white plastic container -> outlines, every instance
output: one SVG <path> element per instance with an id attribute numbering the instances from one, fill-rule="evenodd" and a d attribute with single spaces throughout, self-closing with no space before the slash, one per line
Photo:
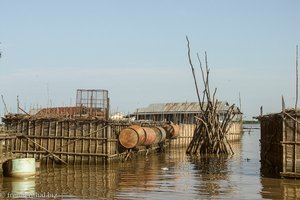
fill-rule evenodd
<path id="1" fill-rule="evenodd" d="M 4 176 L 15 177 L 27 177 L 34 176 L 36 173 L 36 169 L 35 158 L 17 158 L 15 159 L 11 159 L 4 162 L 2 166 L 3 170 L 3 174 Z"/>

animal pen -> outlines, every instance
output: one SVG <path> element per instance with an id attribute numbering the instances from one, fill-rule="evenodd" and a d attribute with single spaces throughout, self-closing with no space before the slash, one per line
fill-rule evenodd
<path id="1" fill-rule="evenodd" d="M 261 170 L 263 175 L 270 176 L 278 176 L 290 178 L 300 178 L 300 120 L 300 114 L 299 110 L 292 109 L 288 110 L 283 109 L 282 113 L 278 113 L 260 116 L 258 118 L 260 122 L 261 126 Z"/>
<path id="2" fill-rule="evenodd" d="M 133 124 L 132 123 L 124 122 L 119 122 L 97 119 L 79 118 L 75 119 L 65 118 L 37 118 L 32 116 L 18 115 L 11 116 L 8 116 L 4 119 L 7 129 L 13 133 L 15 133 L 15 140 L 12 146 L 12 152 L 15 153 L 21 154 L 25 157 L 34 157 L 39 160 L 52 161 L 68 164 L 73 163 L 94 163 L 106 161 L 116 157 L 124 155 L 125 150 L 119 145 L 118 136 L 121 130 Z"/>
<path id="3" fill-rule="evenodd" d="M 6 133 L 1 130 L 0 133 L 0 163 L 4 163 L 7 160 L 15 157 L 13 153 L 12 152 L 13 143 L 16 137 L 14 135 L 10 135 Z"/>
<path id="4" fill-rule="evenodd" d="M 167 142 L 177 137 L 179 130 L 176 125 L 164 122 L 136 121 L 125 120 L 115 121 L 109 119 L 109 99 L 107 90 L 77 90 L 76 107 L 65 107 L 45 108 L 22 114 L 7 114 L 2 119 L 5 125 L 3 130 L 7 135 L 5 141 L 10 141 L 9 145 L 4 145 L 5 148 L 10 148 L 10 152 L 22 157 L 33 157 L 47 163 L 51 162 L 68 164 L 105 162 L 117 158 L 124 158 L 130 153 L 136 151 L 147 151 L 164 147 Z M 132 142 L 135 144 L 127 148 L 126 144 L 120 145 L 122 141 L 128 142 Z M 130 130 L 126 132 L 125 137 L 121 135 L 123 129 Z M 144 141 L 133 142 L 143 136 Z"/>
<path id="5" fill-rule="evenodd" d="M 119 140 L 120 132 L 133 126 L 139 126 L 151 133 L 149 128 L 165 127 L 165 136 L 171 133 L 166 126 L 172 128 L 173 125 L 166 122 L 126 121 L 115 121 L 102 119 L 84 118 L 46 117 L 30 116 L 22 114 L 15 114 L 13 115 L 6 115 L 3 119 L 8 134 L 5 139 L 6 143 L 5 148 L 10 148 L 5 152 L 11 152 L 15 154 L 19 154 L 23 157 L 31 157 L 50 163 L 54 162 L 67 164 L 86 163 L 92 163 L 105 162 L 110 160 L 119 159 L 126 157 L 128 150 L 121 145 Z M 186 147 L 192 139 L 195 127 L 193 124 L 179 124 L 176 137 L 167 136 L 164 141 L 154 141 L 149 145 L 132 146 L 132 152 L 160 149 L 166 146 L 173 147 Z"/>
<path id="6" fill-rule="evenodd" d="M 7 135 L 1 139 L 7 143 L 1 146 L 6 148 L 7 152 L 11 152 L 19 157 L 33 157 L 46 163 L 61 163 L 68 164 L 105 162 L 117 159 L 127 159 L 129 155 L 134 152 L 147 152 L 151 150 L 161 150 L 167 146 L 172 147 L 181 147 L 185 148 L 192 140 L 195 128 L 195 124 L 191 121 L 178 121 L 179 117 L 183 120 L 187 113 L 170 112 L 160 115 L 171 117 L 167 120 L 158 119 L 154 120 L 144 118 L 146 113 L 139 112 L 137 120 L 124 119 L 120 120 L 113 120 L 109 119 L 109 99 L 107 90 L 77 90 L 76 101 L 76 106 L 70 107 L 60 107 L 44 108 L 30 111 L 29 113 L 22 111 L 26 114 L 7 114 L 1 119 L 4 123 L 4 131 Z M 241 121 L 234 121 L 232 124 L 228 138 L 232 141 L 240 140 L 241 128 Z M 192 119 L 198 112 L 190 113 L 189 118 Z M 173 121 L 178 124 L 172 124 Z"/>

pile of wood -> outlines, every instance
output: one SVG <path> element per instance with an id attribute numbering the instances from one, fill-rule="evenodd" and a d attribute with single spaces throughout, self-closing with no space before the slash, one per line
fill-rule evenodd
<path id="1" fill-rule="evenodd" d="M 207 56 L 205 52 L 205 66 L 204 70 L 198 53 L 197 56 L 200 67 L 202 74 L 202 80 L 204 85 L 204 89 L 202 95 L 199 93 L 197 81 L 193 64 L 191 58 L 190 51 L 190 47 L 188 38 L 187 38 L 188 53 L 189 63 L 191 67 L 200 108 L 199 114 L 196 118 L 196 128 L 194 132 L 193 138 L 188 147 L 186 152 L 189 154 L 234 154 L 230 144 L 227 139 L 227 135 L 232 121 L 236 114 L 235 107 L 234 105 L 229 106 L 224 117 L 221 119 L 218 110 L 219 101 L 215 97 L 217 89 L 214 90 L 213 94 L 211 94 L 209 83 L 209 70 L 207 62 Z"/>

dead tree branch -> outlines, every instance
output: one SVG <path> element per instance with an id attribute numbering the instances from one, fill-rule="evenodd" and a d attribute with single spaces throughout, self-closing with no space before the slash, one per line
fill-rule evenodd
<path id="1" fill-rule="evenodd" d="M 199 63 L 202 77 L 202 81 L 204 86 L 204 90 L 201 97 L 199 92 L 193 63 L 192 62 L 190 51 L 190 44 L 187 36 L 186 38 L 188 49 L 188 58 L 189 62 L 192 72 L 195 86 L 200 107 L 199 115 L 195 117 L 196 122 L 196 126 L 192 140 L 189 145 L 186 152 L 189 154 L 232 154 L 234 153 L 229 142 L 228 143 L 227 135 L 233 119 L 235 117 L 236 113 L 234 104 L 228 107 L 222 119 L 219 112 L 219 107 L 222 106 L 222 102 L 217 101 L 216 97 L 217 87 L 211 96 L 209 81 L 209 72 L 207 54 L 205 51 L 205 68 L 203 68 L 201 60 L 199 54 L 197 54 L 197 58 Z"/>

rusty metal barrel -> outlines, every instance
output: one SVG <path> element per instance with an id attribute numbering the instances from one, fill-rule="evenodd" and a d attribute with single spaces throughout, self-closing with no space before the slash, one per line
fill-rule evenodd
<path id="1" fill-rule="evenodd" d="M 156 139 L 154 143 L 156 144 L 162 142 L 166 139 L 166 131 L 161 127 L 153 127 L 151 128 L 155 131 L 156 135 Z"/>
<path id="2" fill-rule="evenodd" d="M 119 140 L 122 146 L 129 149 L 138 146 L 143 145 L 146 139 L 146 135 L 144 130 L 141 126 L 137 125 L 132 125 L 128 127 L 123 129 L 122 129 L 119 135 Z"/>
<path id="3" fill-rule="evenodd" d="M 145 133 L 146 137 L 145 142 L 144 140 L 144 145 L 146 146 L 154 144 L 156 140 L 156 135 L 155 131 L 151 128 L 147 127 L 142 127 Z"/>
<path id="4" fill-rule="evenodd" d="M 179 135 L 180 129 L 179 125 L 175 124 L 166 124 L 164 125 L 163 126 L 164 130 L 165 129 L 167 135 L 167 139 L 174 139 L 178 137 Z"/>

